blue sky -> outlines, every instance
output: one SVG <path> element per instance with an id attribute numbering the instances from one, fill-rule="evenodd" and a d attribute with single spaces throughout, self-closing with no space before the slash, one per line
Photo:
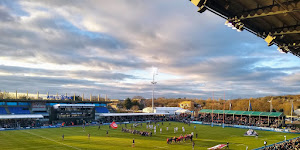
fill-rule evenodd
<path id="1" fill-rule="evenodd" d="M 101 95 L 106 94 L 111 98 L 122 99 L 139 95 L 147 98 L 151 98 L 151 70 L 153 66 L 159 68 L 159 72 L 157 76 L 156 97 L 163 97 L 176 98 L 181 97 L 205 99 L 212 96 L 213 91 L 216 98 L 223 97 L 225 91 L 227 99 L 243 97 L 257 97 L 271 95 L 299 94 L 300 80 L 300 59 L 290 54 L 280 54 L 275 46 L 268 47 L 264 40 L 246 31 L 238 32 L 224 25 L 225 20 L 207 11 L 202 14 L 197 13 L 198 8 L 188 1 L 178 0 L 156 0 L 148 1 L 144 0 L 84 1 L 63 1 L 59 0 L 34 2 L 26 1 L 0 1 L 0 90 L 12 92 L 16 90 L 23 92 L 28 91 L 34 93 L 68 93 Z"/>

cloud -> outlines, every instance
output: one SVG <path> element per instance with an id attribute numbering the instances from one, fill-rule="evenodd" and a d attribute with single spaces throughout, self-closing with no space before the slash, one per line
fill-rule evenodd
<path id="1" fill-rule="evenodd" d="M 139 95 L 146 97 L 151 97 L 151 76 L 148 69 L 154 66 L 158 67 L 160 72 L 157 78 L 156 95 L 163 97 L 211 97 L 214 90 L 216 97 L 221 97 L 226 91 L 230 98 L 239 97 L 253 97 L 269 95 L 297 93 L 299 88 L 299 81 L 297 77 L 299 73 L 299 59 L 291 55 L 282 55 L 276 51 L 274 47 L 267 47 L 263 40 L 246 31 L 239 33 L 223 25 L 225 20 L 207 11 L 202 14 L 197 13 L 197 7 L 186 1 L 161 1 L 157 0 L 149 1 L 128 0 L 98 1 L 91 0 L 85 1 L 63 1 L 59 0 L 34 2 L 26 1 L 2 1 L 0 9 L 0 70 L 1 82 L 0 89 L 27 89 L 32 91 L 37 90 L 55 92 L 59 91 L 80 93 L 87 92 L 107 93 L 113 98 L 124 98 Z"/>

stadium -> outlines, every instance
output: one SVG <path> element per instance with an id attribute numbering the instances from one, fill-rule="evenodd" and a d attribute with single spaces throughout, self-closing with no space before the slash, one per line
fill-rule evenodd
<path id="1" fill-rule="evenodd" d="M 289 143 L 298 143 L 298 131 L 290 128 L 286 128 L 285 121 L 285 114 L 278 112 L 268 112 L 246 111 L 224 110 L 203 109 L 199 111 L 197 116 L 184 113 L 179 114 L 171 113 L 110 113 L 106 107 L 109 102 L 101 101 L 85 101 L 61 100 L 42 100 L 2 99 L 0 103 L 1 115 L 0 114 L 1 138 L 1 147 L 5 149 L 127 149 L 132 148 L 132 139 L 135 140 L 135 149 L 190 149 L 194 146 L 195 149 L 219 149 L 226 148 L 228 141 L 230 149 L 264 149 L 264 141 L 267 141 L 267 147 L 272 147 L 276 142 L 278 146 L 284 142 Z M 193 134 L 192 141 L 188 138 L 179 138 L 191 135 Z M 175 108 L 163 107 L 159 109 L 171 110 Z M 110 124 L 117 123 L 116 129 Z M 256 134 L 248 133 L 253 130 Z"/>
<path id="2" fill-rule="evenodd" d="M 300 106 L 299 95 L 300 79 L 299 66 L 294 57 L 300 57 L 300 0 L 185 0 L 185 3 L 170 1 L 166 2 L 134 1 L 102 2 L 88 1 L 82 2 L 58 1 L 34 2 L 30 1 L 0 2 L 0 53 L 0 124 L 0 148 L 6 150 L 48 149 L 105 150 L 126 150 L 130 149 L 145 150 L 151 149 L 174 150 L 215 150 L 219 149 L 242 150 L 277 150 L 300 149 Z M 217 27 L 219 22 L 238 32 L 247 33 L 240 35 Z M 109 93 L 114 99 L 103 98 L 91 95 L 97 93 Z M 162 68 L 161 78 L 155 81 L 158 69 L 152 65 L 157 65 Z M 283 57 L 268 49 L 273 48 L 289 56 Z M 37 96 L 28 94 L 28 90 L 37 92 Z M 91 93 L 89 99 L 84 99 L 84 93 Z M 231 99 L 225 97 L 225 91 L 231 94 Z M 51 96 L 48 91 L 57 92 L 56 96 Z M 152 72 L 149 79 L 147 75 L 150 68 Z M 257 101 L 254 112 L 252 104 Z M 67 94 L 59 96 L 57 91 Z M 264 42 L 265 47 L 261 46 L 260 40 Z M 192 8 L 196 8 L 197 12 L 192 12 Z M 274 96 L 281 97 L 273 101 Z M 82 96 L 74 94 L 83 92 Z M 75 96 L 68 96 L 68 92 Z M 261 97 L 266 96 L 267 101 Z M 46 93 L 41 95 L 39 91 Z M 153 98 L 145 98 L 139 95 Z M 246 39 L 250 41 L 241 42 Z"/>

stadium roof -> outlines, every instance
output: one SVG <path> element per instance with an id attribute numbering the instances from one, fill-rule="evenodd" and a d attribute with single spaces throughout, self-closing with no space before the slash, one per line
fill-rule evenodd
<path id="1" fill-rule="evenodd" d="M 175 110 L 180 110 L 183 108 L 177 107 L 155 107 L 156 110 L 172 110 L 177 111 Z M 152 109 L 151 106 L 150 108 Z"/>
<path id="2" fill-rule="evenodd" d="M 238 31 L 242 31 L 244 29 L 264 39 L 268 44 L 269 47 L 273 44 L 277 45 L 280 52 L 289 52 L 299 57 L 300 57 L 300 0 L 234 0 L 189 0 L 199 8 L 198 12 L 203 13 L 206 9 L 221 17 L 227 20 L 225 23 L 230 27 L 236 27 L 232 29 L 241 29 Z"/>
<path id="3" fill-rule="evenodd" d="M 56 109 L 59 107 L 95 107 L 95 105 L 93 104 L 57 104 L 52 106 Z"/>
<path id="4" fill-rule="evenodd" d="M 44 118 L 43 115 L 39 114 L 28 114 L 24 115 L 26 114 L 23 114 L 19 115 L 0 115 L 0 119 L 33 119 Z"/>
<path id="5" fill-rule="evenodd" d="M 264 116 L 275 117 L 279 117 L 283 116 L 283 113 L 281 112 L 267 112 L 251 111 L 245 111 L 229 110 L 213 110 L 213 111 L 210 109 L 203 109 L 198 112 L 200 113 L 211 113 L 213 112 L 215 114 L 221 114 L 226 113 L 224 114 L 238 115 L 259 116 Z"/>
<path id="6" fill-rule="evenodd" d="M 38 102 L 53 103 L 70 103 L 75 104 L 90 103 L 98 104 L 98 103 L 102 104 L 111 103 L 110 101 L 81 101 L 65 100 L 44 100 L 40 99 L 38 100 L 34 99 L 30 100 L 24 99 L 1 99 L 0 102 Z"/>
<path id="7" fill-rule="evenodd" d="M 169 113 L 99 113 L 99 116 L 104 116 L 104 117 L 108 116 L 106 117 L 111 116 L 139 116 L 154 115 L 169 115 Z"/>

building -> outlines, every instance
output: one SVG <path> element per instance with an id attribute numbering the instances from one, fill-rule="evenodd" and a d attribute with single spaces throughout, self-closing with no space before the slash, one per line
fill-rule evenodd
<path id="1" fill-rule="evenodd" d="M 106 104 L 111 107 L 113 109 L 117 110 L 120 108 L 118 107 L 121 102 L 121 101 L 117 99 L 114 99 L 110 100 L 111 103 Z"/>
<path id="2" fill-rule="evenodd" d="M 184 102 L 179 103 L 179 107 L 183 109 L 194 110 L 194 102 L 192 101 L 182 101 Z"/>
<path id="3" fill-rule="evenodd" d="M 137 121 L 142 121 L 159 120 L 163 120 L 167 119 L 169 114 L 163 113 L 103 113 L 96 116 L 96 119 L 103 123 L 110 123 L 114 121 L 117 122 L 122 122 L 126 124 L 126 122 L 128 123 L 132 121 L 136 122 Z"/>
<path id="4" fill-rule="evenodd" d="M 51 106 L 50 117 L 49 116 L 50 122 L 54 121 L 67 122 L 73 122 L 77 124 L 81 124 L 85 121 L 91 121 L 95 120 L 95 104 L 57 104 L 52 107 Z"/>
<path id="5" fill-rule="evenodd" d="M 182 108 L 178 107 L 155 107 L 154 109 L 154 113 L 161 113 L 173 115 L 177 114 L 175 112 L 178 110 L 182 110 Z M 152 107 L 147 107 L 143 109 L 143 112 L 146 113 L 151 113 L 152 111 Z"/>
<path id="6" fill-rule="evenodd" d="M 34 125 L 29 125 L 34 127 L 42 126 L 44 124 L 53 124 L 51 117 L 51 110 L 54 106 L 71 105 L 75 106 L 82 105 L 93 105 L 93 112 L 90 120 L 95 120 L 95 116 L 101 113 L 109 113 L 107 106 L 108 102 L 104 102 L 92 101 L 94 102 L 87 101 L 83 101 L 61 100 L 37 100 L 15 99 L 9 99 L 11 100 L 2 99 L 0 102 L 0 127 L 9 124 L 6 122 L 10 122 L 9 127 L 13 128 L 27 126 L 27 125 L 18 124 L 18 122 L 31 122 L 29 121 L 35 122 Z M 54 119 L 54 122 L 58 123 L 64 121 L 64 119 Z M 77 114 L 77 118 L 85 119 Z M 72 117 L 76 117 L 73 111 Z M 84 112 L 83 110 L 79 112 Z"/>

